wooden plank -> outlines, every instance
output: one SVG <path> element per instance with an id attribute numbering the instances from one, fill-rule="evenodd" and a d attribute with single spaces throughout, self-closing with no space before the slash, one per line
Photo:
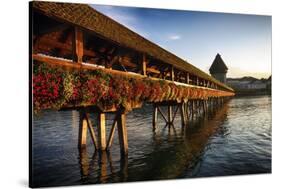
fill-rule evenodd
<path id="1" fill-rule="evenodd" d="M 73 62 L 75 62 L 82 63 L 83 59 L 82 61 L 83 55 L 83 32 L 79 27 L 75 26 L 74 28 L 73 43 Z"/>
<path id="2" fill-rule="evenodd" d="M 102 150 L 106 150 L 106 126 L 105 113 L 99 113 L 98 116 L 98 129 L 99 145 L 99 149 Z"/>
<path id="3" fill-rule="evenodd" d="M 118 129 L 119 140 L 120 148 L 121 155 L 127 155 L 128 153 L 128 143 L 127 132 L 126 121 L 126 117 L 125 113 L 123 113 L 119 112 L 117 123 Z"/>
<path id="4" fill-rule="evenodd" d="M 87 123 L 90 133 L 92 139 L 95 149 L 99 149 L 97 141 L 96 136 L 94 129 L 92 125 L 92 123 L 89 117 L 89 115 L 90 114 L 86 113 L 86 117 Z"/>
<path id="5" fill-rule="evenodd" d="M 85 113 L 82 109 L 79 113 L 80 119 L 79 126 L 78 143 L 78 147 L 79 149 L 86 148 L 87 142 L 87 121 L 85 117 Z"/>

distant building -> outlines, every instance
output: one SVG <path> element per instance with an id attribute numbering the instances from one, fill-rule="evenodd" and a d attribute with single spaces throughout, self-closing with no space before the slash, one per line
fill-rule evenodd
<path id="1" fill-rule="evenodd" d="M 218 80 L 223 83 L 226 83 L 226 74 L 228 69 L 221 57 L 220 54 L 217 54 L 209 70 L 211 75 Z"/>
<path id="2" fill-rule="evenodd" d="M 237 94 L 262 94 L 267 93 L 265 94 L 270 94 L 271 90 L 271 76 L 267 79 L 259 79 L 252 77 L 233 78 L 227 78 L 227 84 L 235 90 Z"/>

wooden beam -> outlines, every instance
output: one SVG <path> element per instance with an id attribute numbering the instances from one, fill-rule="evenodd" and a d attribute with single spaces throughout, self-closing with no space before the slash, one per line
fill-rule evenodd
<path id="1" fill-rule="evenodd" d="M 119 140 L 121 155 L 127 155 L 128 153 L 128 142 L 127 133 L 126 120 L 126 116 L 124 112 L 119 112 L 119 115 L 117 119 L 118 119 L 117 122 L 118 130 Z"/>
<path id="2" fill-rule="evenodd" d="M 144 55 L 143 53 L 142 60 L 142 73 L 145 77 L 147 74 L 146 72 L 147 70 L 146 66 L 147 68 L 147 62 L 145 53 Z"/>
<path id="3" fill-rule="evenodd" d="M 99 144 L 100 150 L 106 150 L 106 126 L 105 113 L 99 113 L 98 116 L 98 130 Z"/>
<path id="4" fill-rule="evenodd" d="M 93 127 L 88 113 L 87 112 L 85 116 L 86 116 L 87 123 L 91 136 L 95 149 L 99 149 L 99 147 L 97 141 L 95 132 Z"/>
<path id="5" fill-rule="evenodd" d="M 170 105 L 168 105 L 168 125 L 170 126 L 172 123 L 173 115 L 172 112 L 173 114 L 172 110 L 172 106 Z"/>
<path id="6" fill-rule="evenodd" d="M 160 114 L 165 121 L 167 124 L 168 122 L 168 121 L 164 115 L 160 107 L 158 105 L 158 109 Z"/>
<path id="7" fill-rule="evenodd" d="M 82 63 L 83 55 L 83 32 L 79 27 L 75 26 L 74 28 L 73 43 L 72 42 L 73 48 L 73 62 L 75 62 Z"/>
<path id="8" fill-rule="evenodd" d="M 186 72 L 186 83 L 189 84 L 189 74 L 190 73 Z"/>
<path id="9" fill-rule="evenodd" d="M 134 68 L 138 66 L 127 59 L 123 57 L 119 57 L 119 63 L 120 63 L 125 66 Z"/>
<path id="10" fill-rule="evenodd" d="M 115 131 L 117 124 L 117 116 L 116 116 L 113 123 L 110 133 L 107 143 L 107 150 L 109 150 L 112 144 L 114 136 Z"/>
<path id="11" fill-rule="evenodd" d="M 72 46 L 66 43 L 59 42 L 53 39 L 48 38 L 44 37 L 37 39 L 36 43 L 37 48 L 41 49 L 39 48 L 43 46 L 49 47 L 56 48 L 57 48 L 71 52 L 72 50 Z M 97 55 L 97 53 L 94 53 L 96 52 L 90 50 L 84 49 L 84 55 L 90 56 L 94 56 L 93 57 Z"/>
<path id="12" fill-rule="evenodd" d="M 176 109 L 173 114 L 172 119 L 171 123 L 172 122 L 173 123 L 176 116 L 177 112 L 179 108 L 179 105 L 177 103 Z"/>
<path id="13" fill-rule="evenodd" d="M 78 143 L 78 147 L 79 149 L 86 148 L 87 142 L 87 121 L 86 119 L 84 110 L 81 110 L 79 113 L 80 118 L 79 125 Z"/>
<path id="14" fill-rule="evenodd" d="M 147 67 L 146 70 L 148 72 L 155 73 L 156 74 L 160 74 L 160 71 L 153 68 L 151 68 Z"/>
<path id="15" fill-rule="evenodd" d="M 170 74 L 171 78 L 170 77 L 171 81 L 174 81 L 175 76 L 174 73 L 174 66 L 171 66 Z"/>
<path id="16" fill-rule="evenodd" d="M 180 104 L 181 108 L 181 117 L 182 127 L 185 127 L 187 124 L 187 119 L 186 121 L 187 115 L 186 116 L 186 111 L 185 107 L 186 109 L 185 103 L 182 103 Z"/>

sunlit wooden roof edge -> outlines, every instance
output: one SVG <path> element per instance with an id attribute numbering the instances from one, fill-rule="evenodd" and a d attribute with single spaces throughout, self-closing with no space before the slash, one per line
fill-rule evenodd
<path id="1" fill-rule="evenodd" d="M 152 57 L 160 60 L 177 68 L 188 72 L 202 78 L 213 82 L 219 86 L 228 90 L 233 91 L 233 89 L 222 83 L 217 80 L 206 73 L 187 62 L 156 44 L 146 39 L 140 35 L 119 23 L 97 11 L 88 5 L 86 4 L 64 3 L 51 2 L 33 1 L 32 3 L 32 7 L 46 15 L 72 24 L 86 29 L 91 31 L 122 46 L 130 48 L 140 52 L 145 53 Z"/>

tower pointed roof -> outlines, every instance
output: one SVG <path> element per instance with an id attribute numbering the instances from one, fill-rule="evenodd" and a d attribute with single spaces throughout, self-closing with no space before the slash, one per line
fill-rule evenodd
<path id="1" fill-rule="evenodd" d="M 215 58 L 209 70 L 210 72 L 210 74 L 221 73 L 227 73 L 228 68 L 227 67 L 221 57 L 219 53 L 218 53 Z"/>

